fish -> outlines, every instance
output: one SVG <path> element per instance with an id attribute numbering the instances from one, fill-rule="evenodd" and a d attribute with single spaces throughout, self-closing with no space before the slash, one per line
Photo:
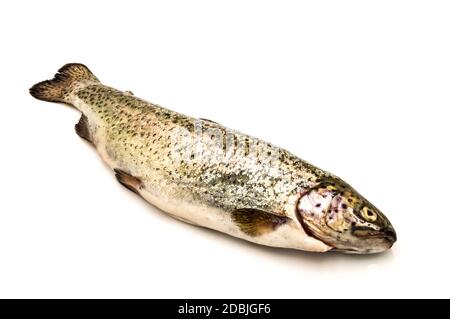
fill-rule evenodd
<path id="1" fill-rule="evenodd" d="M 131 91 L 123 91 L 104 85 L 85 65 L 78 63 L 69 63 L 60 68 L 53 79 L 37 83 L 29 91 L 32 96 L 40 100 L 65 104 L 80 111 L 81 117 L 75 128 L 76 134 L 93 145 L 101 158 L 114 173 L 119 183 L 174 218 L 193 225 L 210 229 L 263 246 L 292 249 L 321 253 L 331 251 L 353 254 L 372 254 L 384 252 L 391 248 L 398 239 L 393 226 L 384 214 L 341 178 L 316 167 L 284 149 L 262 140 L 228 128 L 212 120 L 189 117 L 136 97 Z"/>

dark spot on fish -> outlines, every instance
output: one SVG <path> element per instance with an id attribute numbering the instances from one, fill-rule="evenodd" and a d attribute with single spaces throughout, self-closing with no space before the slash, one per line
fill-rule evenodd
<path id="1" fill-rule="evenodd" d="M 315 207 L 319 208 L 320 206 L 321 208 L 321 204 L 319 202 L 318 205 L 317 203 Z"/>
<path id="2" fill-rule="evenodd" d="M 349 207 L 345 204 L 343 204 L 341 205 L 342 209 L 346 209 Z"/>

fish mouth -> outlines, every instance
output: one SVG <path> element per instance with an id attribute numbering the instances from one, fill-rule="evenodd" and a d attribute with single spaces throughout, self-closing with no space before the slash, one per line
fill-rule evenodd
<path id="1" fill-rule="evenodd" d="M 390 249 L 394 244 L 397 240 L 397 236 L 395 230 L 391 227 L 383 230 L 375 231 L 367 227 L 359 226 L 361 227 L 354 227 L 352 230 L 352 235 L 364 244 L 361 244 L 356 247 L 352 247 L 341 249 L 335 249 L 333 250 L 349 254 L 378 254 L 386 251 Z"/>
<path id="2" fill-rule="evenodd" d="M 358 227 L 353 227 L 352 230 L 352 235 L 358 238 L 365 239 L 384 239 L 391 243 L 391 247 L 397 240 L 397 235 L 395 231 L 392 227 L 387 228 L 387 229 L 375 231 L 368 227 L 360 226 Z"/>
<path id="3" fill-rule="evenodd" d="M 396 241 L 397 243 L 397 235 L 395 231 L 395 230 L 391 229 L 393 230 L 389 230 L 385 231 L 385 238 L 392 243 L 392 246 Z"/>

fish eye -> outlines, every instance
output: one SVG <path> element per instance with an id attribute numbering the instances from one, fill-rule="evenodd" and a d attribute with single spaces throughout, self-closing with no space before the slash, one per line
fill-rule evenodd
<path id="1" fill-rule="evenodd" d="M 365 220 L 370 222 L 374 222 L 376 221 L 378 217 L 376 213 L 372 210 L 366 206 L 361 210 L 362 216 Z"/>

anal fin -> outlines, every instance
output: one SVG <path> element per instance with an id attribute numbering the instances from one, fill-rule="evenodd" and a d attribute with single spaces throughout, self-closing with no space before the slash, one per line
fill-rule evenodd
<path id="1" fill-rule="evenodd" d="M 116 173 L 116 177 L 120 184 L 121 184 L 128 189 L 137 194 L 139 194 L 139 191 L 142 187 L 142 183 L 140 179 L 133 176 L 119 169 L 115 169 L 114 172 Z"/>
<path id="2" fill-rule="evenodd" d="M 241 231 L 252 237 L 260 236 L 274 231 L 280 226 L 288 222 L 290 218 L 284 216 L 280 216 L 272 213 L 256 209 L 244 208 L 232 212 L 232 217 L 233 221 L 237 224 Z"/>
<path id="3" fill-rule="evenodd" d="M 93 143 L 93 141 L 91 133 L 89 129 L 89 125 L 87 117 L 83 114 L 80 119 L 78 123 L 75 126 L 75 130 L 77 134 L 77 135 L 91 143 Z"/>

